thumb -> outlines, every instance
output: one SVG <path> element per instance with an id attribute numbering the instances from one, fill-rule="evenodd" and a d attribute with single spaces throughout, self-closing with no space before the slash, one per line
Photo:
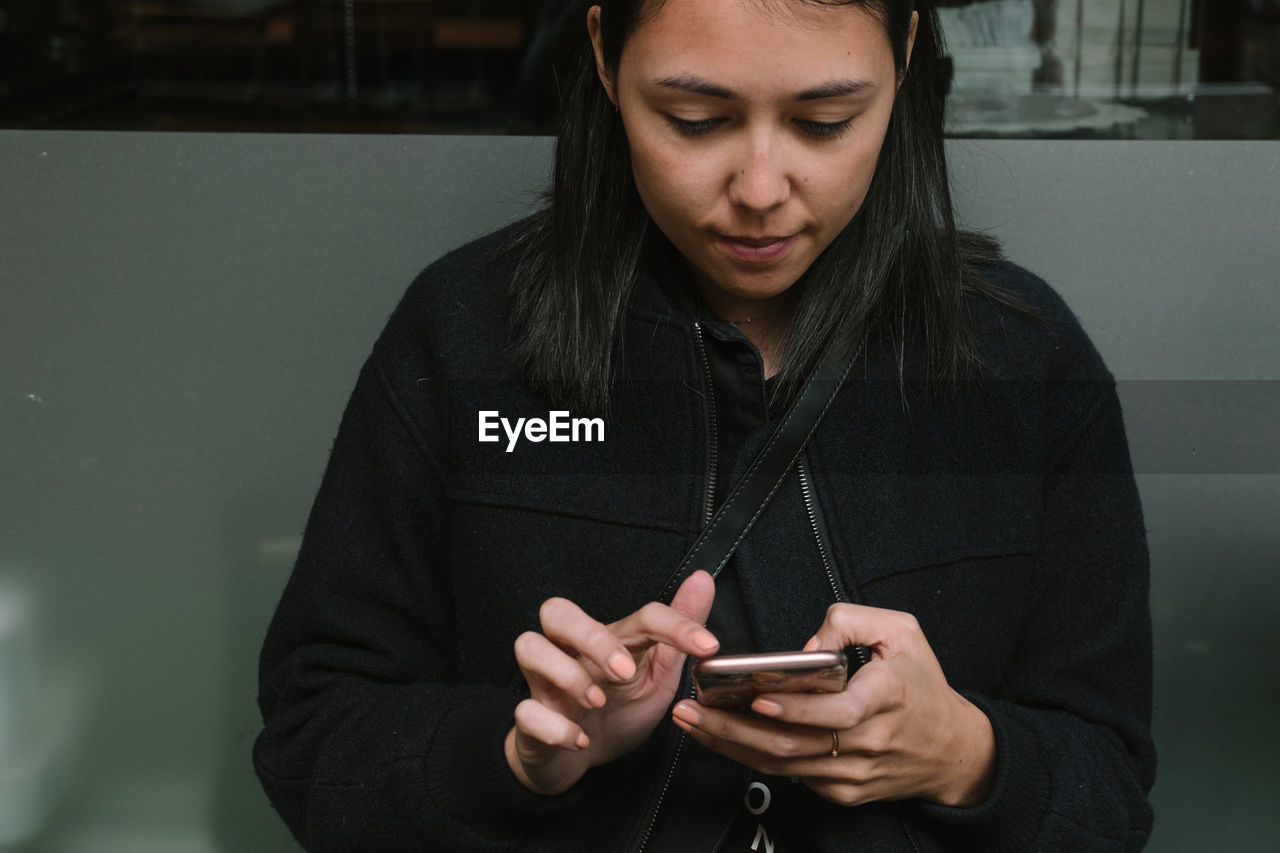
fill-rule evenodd
<path id="1" fill-rule="evenodd" d="M 841 649 L 851 646 L 867 646 L 882 656 L 887 657 L 912 645 L 920 635 L 920 628 L 914 617 L 904 612 L 840 602 L 830 607 L 820 628 L 805 646 L 805 650 L 828 649 Z"/>
<path id="2" fill-rule="evenodd" d="M 700 624 L 705 624 L 711 611 L 715 593 L 715 581 L 709 573 L 699 569 L 684 580 L 676 592 L 670 604 L 671 608 Z"/>
<path id="3" fill-rule="evenodd" d="M 673 597 L 669 606 L 674 611 L 700 625 L 705 625 L 710 613 L 714 599 L 715 589 L 714 578 L 705 570 L 698 570 L 683 581 Z M 654 650 L 654 661 L 657 669 L 665 671 L 674 678 L 678 673 L 686 654 L 674 646 L 660 643 Z"/>

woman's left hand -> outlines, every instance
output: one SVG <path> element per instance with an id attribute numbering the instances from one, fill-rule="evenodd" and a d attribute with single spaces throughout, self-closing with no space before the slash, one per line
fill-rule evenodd
<path id="1" fill-rule="evenodd" d="M 839 649 L 856 644 L 871 647 L 874 657 L 853 675 L 842 692 L 829 694 L 773 693 L 756 697 L 749 714 L 705 707 L 689 699 L 674 708 L 674 721 L 702 745 L 766 774 L 796 777 L 826 799 L 844 805 L 917 797 L 944 805 L 967 808 L 981 803 L 992 789 L 996 765 L 994 734 L 987 715 L 951 688 L 916 619 L 907 613 L 850 604 L 834 604 L 805 650 Z"/>

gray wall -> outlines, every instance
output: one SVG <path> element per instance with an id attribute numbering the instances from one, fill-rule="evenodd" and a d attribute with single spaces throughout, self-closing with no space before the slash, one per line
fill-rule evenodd
<path id="1" fill-rule="evenodd" d="M 547 169 L 549 141 L 531 138 L 182 135 L 4 132 L 0 134 L 0 650 L 4 641 L 3 602 L 27 599 L 38 672 L 13 675 L 0 651 L 0 843 L 19 836 L 17 803 L 31 826 L 45 804 L 57 802 L 41 835 L 19 848 L 61 851 L 291 850 L 252 781 L 247 755 L 255 731 L 253 659 L 318 481 L 342 405 L 365 353 L 410 277 L 439 253 L 528 211 Z M 1157 654 L 1158 821 L 1153 851 L 1273 850 L 1280 836 L 1275 709 L 1280 698 L 1280 446 L 1273 432 L 1280 412 L 1280 143 L 970 142 L 951 145 L 958 204 L 966 223 L 999 234 L 1012 257 L 1047 277 L 1071 303 L 1120 380 L 1152 543 Z M 26 704 L 44 728 L 4 709 Z"/>

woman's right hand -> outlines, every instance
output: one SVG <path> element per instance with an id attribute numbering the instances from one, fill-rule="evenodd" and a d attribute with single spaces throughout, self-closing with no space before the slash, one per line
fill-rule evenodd
<path id="1" fill-rule="evenodd" d="M 704 626 L 714 598 L 714 581 L 708 573 L 698 570 L 682 583 L 669 606 L 653 602 L 607 627 L 564 598 L 547 599 L 540 611 L 542 633 L 529 631 L 515 640 L 516 658 L 532 694 L 515 709 L 515 724 L 505 739 L 505 759 L 521 783 L 534 792 L 553 796 L 568 789 L 591 767 L 606 763 L 637 748 L 663 719 L 677 689 L 686 655 L 707 656 L 718 650 L 718 641 Z"/>

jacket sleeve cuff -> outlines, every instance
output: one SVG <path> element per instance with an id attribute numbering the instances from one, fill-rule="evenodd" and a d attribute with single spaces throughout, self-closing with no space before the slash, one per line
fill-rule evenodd
<path id="1" fill-rule="evenodd" d="M 458 821 L 488 836 L 521 836 L 540 818 L 569 810 L 579 798 L 577 787 L 559 796 L 543 796 L 530 791 L 519 782 L 505 760 L 504 739 L 513 724 L 513 708 L 509 699 L 494 699 L 479 705 L 471 704 L 456 708 L 441 720 L 436 729 L 425 767 L 428 790 L 437 807 Z"/>
<path id="2" fill-rule="evenodd" d="M 984 802 L 972 808 L 956 808 L 921 802 L 916 806 L 925 820 L 944 830 L 948 836 L 964 840 L 966 848 L 1001 853 L 1017 853 L 1035 848 L 1042 821 L 1047 812 L 1051 794 L 1051 778 L 1041 756 L 1038 738 L 1034 729 L 1021 720 L 1009 705 L 979 695 L 965 694 L 966 698 L 982 710 L 991 721 L 995 737 L 997 756 L 996 778 L 992 791 Z"/>

